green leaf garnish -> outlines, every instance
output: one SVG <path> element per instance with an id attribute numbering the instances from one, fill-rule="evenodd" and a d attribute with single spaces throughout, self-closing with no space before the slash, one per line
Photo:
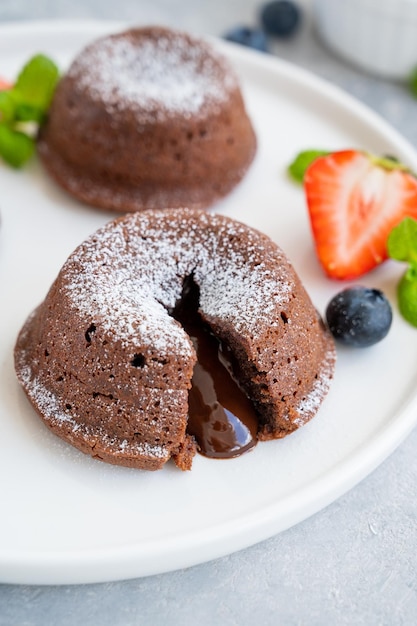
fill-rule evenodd
<path id="1" fill-rule="evenodd" d="M 34 121 L 38 123 L 43 123 L 46 113 L 46 111 L 41 108 L 37 107 L 33 105 L 21 102 L 17 105 L 15 109 L 15 120 L 24 122 L 29 121 Z"/>
<path id="2" fill-rule="evenodd" d="M 297 183 L 302 184 L 304 179 L 305 173 L 308 168 L 314 160 L 321 156 L 325 156 L 329 154 L 329 151 L 319 150 L 307 150 L 299 153 L 288 167 L 287 171 L 291 178 Z"/>
<path id="3" fill-rule="evenodd" d="M 13 129 L 1 123 L 0 128 L 0 155 L 3 159 L 6 162 L 13 167 L 18 168 L 28 161 L 34 152 L 35 143 L 33 138 L 22 132 Z"/>
<path id="4" fill-rule="evenodd" d="M 54 62 L 43 54 L 38 54 L 29 60 L 22 69 L 18 76 L 15 84 L 13 90 L 18 97 L 20 103 L 33 107 L 44 112 L 48 110 L 59 76 L 59 72 L 57 67 Z"/>
<path id="5" fill-rule="evenodd" d="M 399 310 L 402 315 L 408 322 L 417 327 L 417 220 L 406 216 L 391 232 L 388 238 L 387 245 L 388 255 L 395 260 L 408 263 L 408 268 L 398 284 L 397 293 Z"/>
<path id="6" fill-rule="evenodd" d="M 9 122 L 13 120 L 15 116 L 16 102 L 12 95 L 10 90 L 4 90 L 0 92 L 0 122 Z"/>
<path id="7" fill-rule="evenodd" d="M 391 232 L 388 238 L 387 245 L 388 253 L 391 258 L 400 261 L 406 262 L 417 265 L 417 221 L 414 219 L 409 217 L 405 217 Z"/>
<path id="8" fill-rule="evenodd" d="M 14 85 L 9 89 L 0 91 L 0 157 L 7 163 L 13 167 L 18 168 L 25 164 L 33 154 L 35 145 L 34 136 L 38 127 L 45 120 L 59 77 L 59 71 L 54 62 L 43 54 L 37 54 L 28 61 L 20 72 Z"/>
<path id="9" fill-rule="evenodd" d="M 403 317 L 411 324 L 417 327 L 417 273 L 414 268 L 409 268 L 405 273 L 398 284 L 397 293 L 399 310 Z"/>

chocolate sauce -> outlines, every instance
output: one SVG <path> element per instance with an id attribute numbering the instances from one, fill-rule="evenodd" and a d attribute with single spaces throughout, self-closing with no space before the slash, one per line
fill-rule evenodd
<path id="1" fill-rule="evenodd" d="M 194 368 L 191 389 L 189 393 L 189 415 L 187 432 L 195 437 L 202 455 L 213 458 L 231 458 L 241 455 L 256 445 L 258 421 L 252 403 L 233 378 L 228 349 L 222 349 L 221 342 L 214 336 L 207 325 L 203 323 L 198 312 L 199 289 L 191 276 L 184 284 L 182 299 L 175 308 L 172 314 L 182 325 L 190 337 L 196 350 L 198 361 Z"/>

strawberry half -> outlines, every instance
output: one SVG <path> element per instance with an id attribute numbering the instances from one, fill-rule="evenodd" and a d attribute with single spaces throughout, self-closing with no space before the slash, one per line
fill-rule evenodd
<path id="1" fill-rule="evenodd" d="M 312 229 L 318 257 L 328 277 L 340 279 L 353 279 L 372 269 L 387 258 L 387 238 L 392 229 L 406 216 L 417 218 L 417 179 L 401 164 L 388 158 L 379 158 L 354 150 L 345 150 L 317 158 L 307 169 L 304 179 L 304 185 Z"/>

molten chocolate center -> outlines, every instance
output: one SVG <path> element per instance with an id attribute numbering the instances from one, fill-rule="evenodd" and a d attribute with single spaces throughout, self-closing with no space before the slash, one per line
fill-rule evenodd
<path id="1" fill-rule="evenodd" d="M 232 367 L 227 349 L 224 349 L 221 343 L 212 333 L 207 325 L 203 323 L 198 312 L 199 298 L 199 288 L 190 276 L 184 283 L 182 298 L 173 311 L 173 316 L 178 320 L 189 335 L 196 350 L 198 360 L 194 368 L 191 389 L 189 393 L 189 415 L 187 431 L 194 436 L 198 444 L 200 453 L 210 458 L 231 458 L 241 455 L 257 444 L 258 421 L 252 403 L 232 375 Z"/>

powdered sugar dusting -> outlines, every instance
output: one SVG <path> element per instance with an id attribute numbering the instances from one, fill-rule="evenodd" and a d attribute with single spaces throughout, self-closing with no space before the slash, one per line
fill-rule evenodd
<path id="1" fill-rule="evenodd" d="M 95 323 L 125 342 L 137 342 L 141 345 L 152 344 L 162 356 L 173 351 L 189 354 L 191 349 L 188 337 L 178 322 L 169 316 L 167 310 L 172 309 L 181 296 L 184 277 L 193 274 L 200 288 L 200 305 L 205 314 L 229 321 L 238 330 L 257 337 L 264 325 L 259 323 L 260 314 L 273 317 L 277 306 L 283 306 L 291 293 L 291 283 L 284 270 L 273 275 L 263 262 L 253 263 L 262 251 L 263 237 L 236 222 L 223 217 L 204 213 L 181 210 L 166 216 L 166 211 L 132 214 L 103 228 L 99 233 L 88 240 L 73 254 L 64 266 L 65 288 L 74 307 L 87 317 L 92 315 Z M 282 260 L 281 252 L 277 248 L 275 261 L 278 268 Z M 245 252 L 241 248 L 242 232 L 245 238 Z"/>
<path id="2" fill-rule="evenodd" d="M 277 276 L 273 276 L 264 266 L 259 266 L 256 271 L 247 271 L 243 267 L 237 275 L 234 268 L 229 268 L 220 274 L 212 274 L 208 276 L 205 282 L 206 289 L 201 294 L 200 303 L 202 310 L 210 316 L 232 321 L 234 328 L 239 332 L 250 332 L 253 337 L 257 337 L 257 321 L 261 312 L 267 319 L 270 315 L 272 325 L 279 323 L 274 314 L 277 304 L 284 305 L 291 291 L 290 283 L 286 281 L 278 282 Z"/>
<path id="3" fill-rule="evenodd" d="M 335 356 L 334 349 L 329 349 L 325 354 L 321 368 L 310 392 L 300 403 L 297 408 L 298 415 L 300 416 L 293 421 L 299 427 L 305 424 L 312 416 L 316 414 L 324 398 L 327 394 L 329 390 L 331 380 L 333 375 Z"/>
<path id="4" fill-rule="evenodd" d="M 78 417 L 65 410 L 61 401 L 57 396 L 49 391 L 32 372 L 31 368 L 22 364 L 19 373 L 19 377 L 29 397 L 34 403 L 45 420 L 56 428 L 63 428 L 77 434 L 86 441 L 87 445 L 90 445 L 91 437 L 100 438 L 100 448 L 109 450 L 114 456 L 130 454 L 161 459 L 168 459 L 170 453 L 168 449 L 160 445 L 152 445 L 146 442 L 120 440 L 109 437 L 102 427 L 86 427 Z"/>
<path id="5" fill-rule="evenodd" d="M 207 103 L 212 107 L 223 102 L 237 85 L 236 77 L 224 59 L 205 43 L 182 33 L 158 28 L 135 30 L 101 39 L 91 45 L 80 54 L 71 66 L 68 74 L 82 90 L 89 92 L 94 99 L 101 101 L 111 113 L 133 109 L 138 115 L 138 123 L 143 122 L 150 116 L 154 119 L 167 114 L 180 114 L 185 117 L 197 114 Z"/>

